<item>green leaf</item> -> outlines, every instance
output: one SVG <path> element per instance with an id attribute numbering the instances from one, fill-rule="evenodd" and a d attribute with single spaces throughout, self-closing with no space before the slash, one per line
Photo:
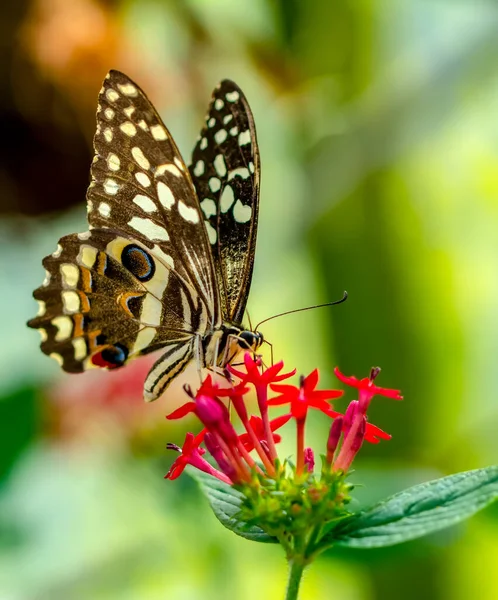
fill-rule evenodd
<path id="1" fill-rule="evenodd" d="M 393 545 L 420 537 L 440 530 L 464 520 L 498 499 L 498 465 L 486 468 L 460 473 L 418 485 L 403 491 L 374 506 L 343 521 L 320 541 L 319 548 L 323 549 L 335 545 L 362 548 L 372 548 Z"/>
<path id="2" fill-rule="evenodd" d="M 260 528 L 256 526 L 251 526 L 238 518 L 243 498 L 242 494 L 229 485 L 212 476 L 191 468 L 187 469 L 188 474 L 198 482 L 202 491 L 207 498 L 214 513 L 222 525 L 236 534 L 249 540 L 266 543 L 279 543 L 276 538 L 267 534 Z"/>

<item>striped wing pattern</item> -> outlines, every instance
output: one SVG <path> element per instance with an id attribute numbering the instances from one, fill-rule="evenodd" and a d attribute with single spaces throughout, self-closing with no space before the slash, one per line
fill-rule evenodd
<path id="1" fill-rule="evenodd" d="M 193 152 L 190 171 L 204 216 L 212 249 L 222 311 L 226 320 L 237 325 L 241 325 L 250 288 L 255 251 L 259 197 L 260 159 L 253 116 L 246 98 L 238 86 L 230 80 L 223 80 L 215 90 L 201 134 Z"/>
<path id="2" fill-rule="evenodd" d="M 144 92 L 125 75 L 117 71 L 110 71 L 99 94 L 96 132 L 94 140 L 95 154 L 87 197 L 89 231 L 62 237 L 54 253 L 42 260 L 46 273 L 45 282 L 33 293 L 39 304 L 39 314 L 27 324 L 41 332 L 43 352 L 56 359 L 67 372 L 80 372 L 93 367 L 118 368 L 132 358 L 161 348 L 163 352 L 145 380 L 145 400 L 154 400 L 164 391 L 170 381 L 196 356 L 201 366 L 211 338 L 219 335 L 214 346 L 217 350 L 225 322 L 240 324 L 249 289 L 255 240 L 259 164 L 254 127 L 247 103 L 235 84 L 225 81 L 215 91 L 209 114 L 217 111 L 216 117 L 210 116 L 194 153 L 195 163 L 189 172 L 170 134 Z M 215 213 L 206 208 L 206 186 L 213 188 L 213 182 L 198 173 L 200 160 L 205 161 L 205 172 L 219 177 L 221 188 L 208 199 L 215 204 Z M 221 123 L 228 124 L 228 115 L 244 135 L 220 140 Z M 234 191 L 234 204 L 225 211 L 227 187 Z M 224 178 L 219 172 L 222 159 L 226 168 Z M 232 244 L 233 252 L 225 250 L 225 244 Z M 220 100 L 223 96 L 225 108 L 220 111 Z M 201 205 L 196 194 L 203 194 Z"/>

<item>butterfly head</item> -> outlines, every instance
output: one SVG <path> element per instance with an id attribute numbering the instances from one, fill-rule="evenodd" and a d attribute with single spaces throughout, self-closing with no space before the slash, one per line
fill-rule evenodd
<path id="1" fill-rule="evenodd" d="M 239 346 L 242 350 L 246 350 L 255 351 L 261 346 L 264 341 L 263 334 L 257 331 L 244 330 L 239 333 L 237 337 Z"/>

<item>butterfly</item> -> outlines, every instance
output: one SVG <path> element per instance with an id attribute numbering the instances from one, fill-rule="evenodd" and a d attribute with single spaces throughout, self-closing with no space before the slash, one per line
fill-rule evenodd
<path id="1" fill-rule="evenodd" d="M 55 252 L 44 258 L 45 281 L 33 294 L 39 305 L 38 315 L 27 323 L 41 332 L 41 351 L 56 360 L 66 372 L 77 373 L 94 367 L 119 368 L 133 358 L 161 349 L 162 353 L 145 379 L 144 392 L 145 401 L 156 400 L 193 359 L 199 367 L 225 367 L 243 350 L 256 350 L 264 340 L 261 334 L 242 325 L 252 277 L 256 240 L 259 201 L 260 159 L 253 116 L 245 96 L 236 84 L 226 79 L 214 90 L 206 121 L 193 151 L 191 166 L 187 167 L 170 133 L 142 89 L 124 74 L 113 69 L 106 77 L 98 98 L 95 150 L 87 199 L 89 231 L 62 237 Z"/>

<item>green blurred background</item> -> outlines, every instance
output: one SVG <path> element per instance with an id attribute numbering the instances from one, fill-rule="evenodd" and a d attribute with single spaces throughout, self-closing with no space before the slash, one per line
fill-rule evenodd
<path id="1" fill-rule="evenodd" d="M 319 366 L 324 384 L 333 384 L 332 366 L 363 377 L 374 364 L 384 368 L 378 384 L 402 389 L 406 401 L 374 400 L 370 420 L 393 435 L 392 441 L 362 449 L 352 480 L 362 483 L 355 508 L 428 478 L 498 463 L 498 381 L 498 6 L 493 2 L 442 0 L 357 0 L 348 2 L 281 0 L 9 0 L 0 7 L 0 316 L 0 600 L 118 599 L 245 599 L 282 597 L 286 567 L 280 548 L 250 543 L 221 528 L 188 476 L 171 483 L 162 478 L 173 458 L 165 450 L 166 441 L 180 442 L 191 422 L 172 425 L 163 418 L 182 398 L 178 386 L 152 407 L 142 405 L 141 388 L 149 358 L 117 372 L 66 376 L 38 350 L 38 335 L 23 325 L 37 310 L 30 293 L 44 279 L 40 258 L 53 251 L 60 235 L 85 229 L 84 197 L 88 179 L 97 94 L 108 68 L 122 69 L 148 92 L 188 160 L 213 88 L 220 78 L 234 78 L 249 98 L 257 125 L 263 169 L 257 258 L 249 307 L 253 322 L 278 312 L 351 295 L 345 305 L 276 319 L 262 328 L 277 357 L 304 374 Z M 302 600 L 498 599 L 498 510 L 492 507 L 462 526 L 416 542 L 377 551 L 332 551 L 318 560 L 304 579 Z M 309 441 L 318 453 L 324 449 L 327 423 L 318 416 L 310 420 Z M 293 453 L 291 424 L 284 431 L 283 453 Z"/>

